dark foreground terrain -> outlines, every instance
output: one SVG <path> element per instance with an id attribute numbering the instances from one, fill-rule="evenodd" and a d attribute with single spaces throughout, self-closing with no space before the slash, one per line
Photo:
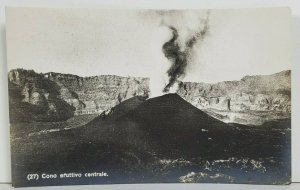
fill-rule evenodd
<path id="1" fill-rule="evenodd" d="M 290 184 L 291 172 L 291 140 L 290 119 L 269 121 L 260 126 L 249 126 L 237 124 L 226 124 L 208 115 L 190 104 L 176 94 L 168 94 L 163 96 L 145 100 L 145 98 L 136 96 L 121 103 L 109 111 L 98 116 L 79 116 L 65 122 L 15 123 L 11 125 L 12 145 L 12 171 L 14 186 L 56 185 L 65 184 L 127 183 L 170 182 L 206 182 L 276 184 Z M 103 172 L 108 173 L 106 177 L 51 179 L 27 180 L 27 174 L 54 174 L 77 172 Z"/>

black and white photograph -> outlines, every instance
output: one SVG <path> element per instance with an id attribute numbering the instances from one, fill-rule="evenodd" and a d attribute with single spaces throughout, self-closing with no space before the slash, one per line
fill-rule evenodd
<path id="1" fill-rule="evenodd" d="M 11 153 L 12 182 L 14 187 L 93 184 L 170 183 L 220 183 L 286 185 L 291 183 L 291 11 L 287 7 L 242 9 L 193 9 L 187 10 L 159 9 L 104 9 L 56 8 L 35 8 L 7 7 L 6 12 L 6 39 L 7 47 L 9 110 Z"/>

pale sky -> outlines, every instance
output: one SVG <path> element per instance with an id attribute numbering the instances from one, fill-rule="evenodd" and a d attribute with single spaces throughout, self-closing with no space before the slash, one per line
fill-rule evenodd
<path id="1" fill-rule="evenodd" d="M 171 38 L 171 33 L 165 25 L 173 25 L 187 31 L 193 30 L 193 26 L 197 26 L 197 18 L 206 15 L 206 10 L 180 11 L 121 10 L 87 9 L 52 9 L 24 8 L 6 8 L 7 57 L 9 70 L 17 68 L 33 69 L 37 72 L 57 72 L 75 74 L 81 76 L 90 76 L 106 74 L 111 74 L 125 76 L 134 76 L 149 77 L 158 83 L 161 81 L 170 63 L 165 57 L 162 51 L 162 45 Z M 195 47 L 193 61 L 189 63 L 184 81 L 207 82 L 215 82 L 227 80 L 238 80 L 247 75 L 270 74 L 290 69 L 291 63 L 291 25 L 290 10 L 286 8 L 263 8 L 259 9 L 219 10 L 211 10 L 209 20 L 209 34 Z"/>

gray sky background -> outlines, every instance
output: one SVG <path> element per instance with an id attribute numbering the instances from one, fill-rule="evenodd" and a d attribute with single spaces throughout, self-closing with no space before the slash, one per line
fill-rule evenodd
<path id="1" fill-rule="evenodd" d="M 151 77 L 153 84 L 157 84 L 166 79 L 165 73 L 170 64 L 162 52 L 162 45 L 171 38 L 171 33 L 165 24 L 177 26 L 185 31 L 193 30 L 193 26 L 197 26 L 197 17 L 203 17 L 207 10 L 181 11 L 118 10 L 84 9 L 49 9 L 27 8 L 6 8 L 7 53 L 8 65 L 9 70 L 17 68 L 33 69 L 37 72 L 56 72 L 76 74 L 82 76 L 87 76 L 107 74 L 112 74 L 124 76 L 142 76 Z M 208 82 L 215 82 L 227 80 L 238 80 L 247 75 L 270 74 L 284 70 L 290 69 L 291 59 L 291 25 L 290 10 L 286 8 L 269 8 L 265 9 L 215 10 L 210 11 L 209 33 L 204 40 L 196 45 L 192 62 L 188 65 L 186 77 L 181 79 L 185 81 Z"/>

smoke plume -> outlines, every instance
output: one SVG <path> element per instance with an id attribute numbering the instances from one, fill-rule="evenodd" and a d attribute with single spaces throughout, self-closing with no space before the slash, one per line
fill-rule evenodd
<path id="1" fill-rule="evenodd" d="M 182 42 L 179 38 L 179 33 L 178 29 L 173 26 L 169 26 L 169 28 L 172 32 L 172 38 L 167 42 L 163 44 L 162 49 L 167 59 L 169 59 L 171 63 L 171 67 L 167 70 L 167 72 L 169 79 L 168 84 L 164 87 L 163 92 L 168 93 L 171 87 L 177 82 L 180 77 L 184 77 L 185 76 L 186 68 L 189 63 L 192 56 L 192 51 L 195 45 L 199 42 L 203 40 L 207 33 L 209 28 L 208 23 L 209 25 L 209 10 L 205 19 L 199 20 L 199 22 L 204 22 L 199 26 L 196 31 L 195 31 L 185 39 Z"/>

